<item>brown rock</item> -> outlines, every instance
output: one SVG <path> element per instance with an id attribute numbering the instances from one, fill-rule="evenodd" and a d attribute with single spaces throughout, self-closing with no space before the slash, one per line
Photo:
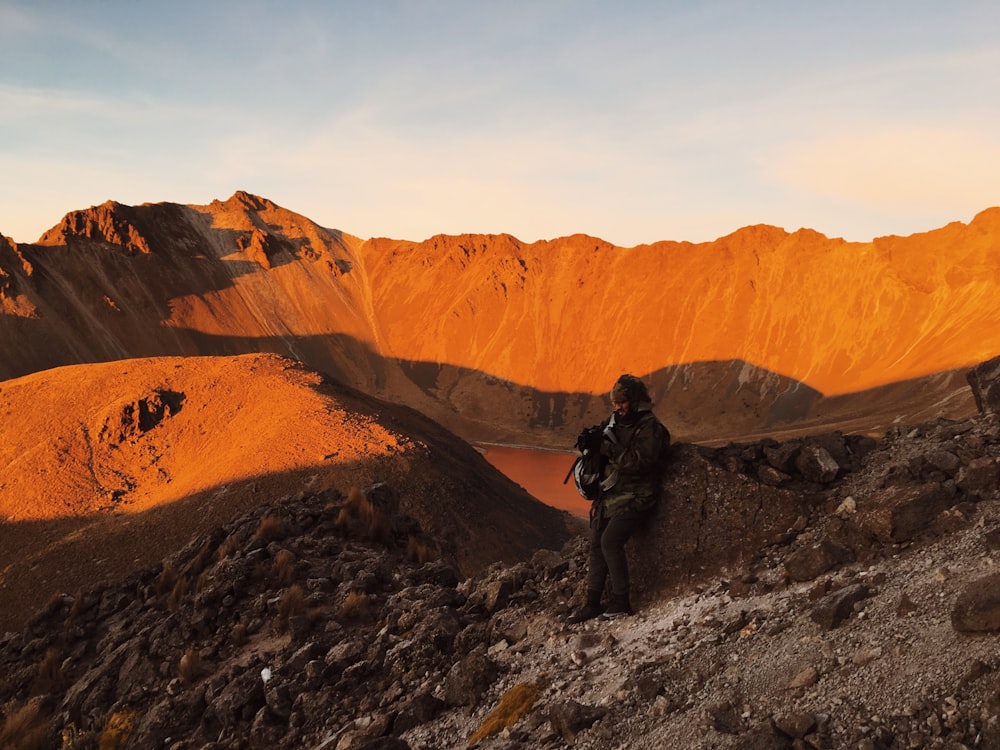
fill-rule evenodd
<path id="1" fill-rule="evenodd" d="M 814 731 L 817 725 L 816 718 L 812 713 L 799 712 L 775 718 L 775 724 L 778 729 L 785 734 L 794 739 L 799 739 L 803 738 L 808 734 Z"/>
<path id="2" fill-rule="evenodd" d="M 1000 466 L 995 458 L 989 457 L 980 457 L 972 460 L 965 466 L 960 469 L 956 477 L 956 485 L 964 492 L 975 497 L 979 497 L 996 488 L 1000 479 Z"/>
<path id="3" fill-rule="evenodd" d="M 769 465 L 762 465 L 758 467 L 757 475 L 759 480 L 763 483 L 772 486 L 778 486 L 791 479 L 789 475 Z"/>
<path id="4" fill-rule="evenodd" d="M 814 667 L 810 666 L 797 673 L 787 684 L 787 689 L 798 689 L 813 686 L 819 681 L 819 671 Z"/>
<path id="5" fill-rule="evenodd" d="M 960 594 L 952 610 L 951 619 L 954 629 L 963 632 L 991 632 L 1000 630 L 1000 574 L 992 574 L 968 583 Z"/>
<path id="6" fill-rule="evenodd" d="M 937 483 L 893 488 L 869 500 L 859 513 L 859 525 L 884 543 L 902 542 L 912 539 L 931 525 L 940 513 L 952 505 L 954 500 L 954 492 Z"/>
<path id="7" fill-rule="evenodd" d="M 444 698 L 447 705 L 452 706 L 472 705 L 483 695 L 495 679 L 498 673 L 497 665 L 480 651 L 475 651 L 453 665 L 446 676 L 444 684 Z"/>
<path id="8" fill-rule="evenodd" d="M 827 539 L 809 547 L 803 548 L 790 555 L 785 564 L 787 572 L 791 580 L 800 582 L 812 580 L 835 567 L 851 560 L 852 556 L 850 550 Z"/>

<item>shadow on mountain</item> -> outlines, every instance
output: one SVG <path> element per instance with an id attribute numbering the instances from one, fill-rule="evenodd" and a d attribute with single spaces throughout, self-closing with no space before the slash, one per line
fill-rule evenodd
<path id="1" fill-rule="evenodd" d="M 63 365 L 159 356 L 223 356 L 267 351 L 296 359 L 336 380 L 383 399 L 415 408 L 470 441 L 567 448 L 581 427 L 605 419 L 609 409 L 606 394 L 544 391 L 476 370 L 448 364 L 384 358 L 366 343 L 346 334 L 268 337 L 217 335 L 162 325 L 153 332 L 134 317 L 117 315 L 109 309 L 100 323 L 76 318 L 53 325 L 43 319 L 0 316 L 2 338 L 14 344 L 0 363 L 0 376 L 11 378 Z M 657 413 L 678 439 L 694 442 L 717 443 L 828 425 L 869 432 L 899 421 L 919 421 L 928 415 L 960 418 L 973 412 L 962 370 L 948 371 L 855 393 L 828 397 L 804 383 L 739 360 L 722 360 L 671 365 L 651 373 L 635 373 L 648 382 Z"/>
<path id="2" fill-rule="evenodd" d="M 370 477 L 372 485 L 383 482 L 398 496 L 400 511 L 413 521 L 413 527 L 464 574 L 470 575 L 499 560 L 509 565 L 529 557 L 537 549 L 559 549 L 576 529 L 570 516 L 542 504 L 488 463 L 475 449 L 452 438 L 439 440 L 433 434 L 424 453 L 401 462 L 379 460 L 346 466 L 321 465 L 293 472 L 256 476 L 219 486 L 140 512 L 128 513 L 126 497 L 117 512 L 99 513 L 83 517 L 0 523 L 0 631 L 22 628 L 25 619 L 56 595 L 70 593 L 103 580 L 116 580 L 140 568 L 155 564 L 199 535 L 224 524 L 245 511 L 262 505 L 279 506 L 285 497 L 334 491 L 345 496 L 352 487 L 343 485 L 344 476 Z"/>

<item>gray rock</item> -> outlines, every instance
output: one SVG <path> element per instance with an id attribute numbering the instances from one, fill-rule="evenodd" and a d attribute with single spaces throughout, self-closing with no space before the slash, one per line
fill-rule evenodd
<path id="1" fill-rule="evenodd" d="M 799 453 L 795 461 L 795 466 L 804 478 L 808 481 L 819 484 L 826 484 L 833 481 L 837 476 L 841 467 L 827 449 L 821 446 L 805 445 Z"/>
<path id="2" fill-rule="evenodd" d="M 977 408 L 981 414 L 989 414 L 996 415 L 1000 414 L 1000 357 L 995 357 L 970 369 L 966 376 L 971 387 Z"/>
<path id="3" fill-rule="evenodd" d="M 837 627 L 850 617 L 854 610 L 854 605 L 872 594 L 864 584 L 853 584 L 829 594 L 818 602 L 812 609 L 810 613 L 810 618 L 826 631 Z"/>

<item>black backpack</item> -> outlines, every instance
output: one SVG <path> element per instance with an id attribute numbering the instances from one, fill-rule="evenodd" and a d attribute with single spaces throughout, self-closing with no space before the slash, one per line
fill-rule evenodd
<path id="1" fill-rule="evenodd" d="M 590 502 L 599 498 L 601 493 L 601 478 L 608 459 L 600 453 L 601 444 L 603 437 L 603 426 L 599 425 L 583 430 L 577 438 L 576 447 L 580 454 L 574 462 L 564 481 L 564 485 L 572 474 L 579 494 Z"/>
<path id="2" fill-rule="evenodd" d="M 573 476 L 576 487 L 580 495 L 589 501 L 600 499 L 602 491 L 601 484 L 608 459 L 600 451 L 604 429 L 604 424 L 584 429 L 577 438 L 576 447 L 580 454 L 576 459 L 564 479 L 564 485 Z M 662 475 L 669 461 L 671 450 L 671 436 L 665 425 L 657 421 L 658 429 L 661 445 L 658 463 L 658 473 Z"/>

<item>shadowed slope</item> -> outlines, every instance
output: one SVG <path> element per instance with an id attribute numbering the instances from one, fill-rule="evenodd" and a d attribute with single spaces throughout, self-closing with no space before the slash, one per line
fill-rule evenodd
<path id="1" fill-rule="evenodd" d="M 517 561 L 539 547 L 558 547 L 567 537 L 566 516 L 538 502 L 497 471 L 470 446 L 412 410 L 383 403 L 323 379 L 318 373 L 276 355 L 248 355 L 230 358 L 162 358 L 60 368 L 0 383 L 0 589 L 0 611 L 39 606 L 49 595 L 86 580 L 121 573 L 162 557 L 170 548 L 241 510 L 303 491 L 341 490 L 385 482 L 399 494 L 401 510 L 413 517 L 467 573 L 496 560 Z"/>

